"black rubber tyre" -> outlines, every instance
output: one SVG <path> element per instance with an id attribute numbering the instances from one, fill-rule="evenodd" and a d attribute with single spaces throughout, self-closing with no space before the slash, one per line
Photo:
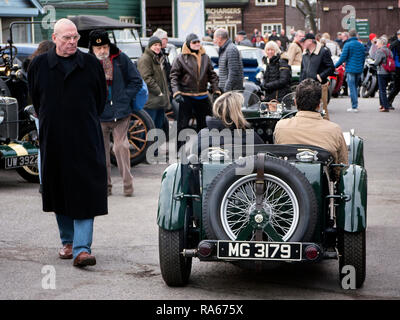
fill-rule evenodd
<path id="1" fill-rule="evenodd" d="M 27 141 L 39 148 L 37 128 L 33 122 L 30 122 L 25 125 L 21 127 L 19 134 L 19 140 L 23 141 Z M 25 166 L 16 169 L 17 173 L 28 182 L 39 183 L 39 170 L 37 166 Z"/>
<path id="2" fill-rule="evenodd" d="M 314 233 L 317 221 L 318 207 L 316 197 L 311 185 L 304 175 L 297 168 L 285 161 L 273 157 L 265 156 L 264 173 L 270 176 L 279 179 L 289 187 L 298 204 L 298 218 L 297 223 L 293 228 L 289 238 L 283 241 L 290 241 L 294 242 L 301 241 L 311 241 Z M 233 163 L 221 171 L 214 179 L 207 189 L 203 209 L 203 226 L 208 239 L 219 240 L 233 240 L 225 230 L 220 215 L 223 200 L 225 195 L 229 189 L 235 182 L 244 177 L 243 175 L 238 175 L 236 170 L 242 166 L 245 162 L 248 169 L 253 164 L 253 176 L 256 171 L 255 160 L 256 156 L 250 156 Z"/>
<path id="3" fill-rule="evenodd" d="M 185 286 L 188 282 L 191 272 L 192 262 L 192 258 L 185 258 L 181 253 L 184 248 L 184 230 L 169 231 L 159 227 L 159 258 L 161 273 L 166 285 L 174 287 Z"/>
<path id="4" fill-rule="evenodd" d="M 344 278 L 345 274 L 342 274 L 343 267 L 347 265 L 354 267 L 356 272 L 356 288 L 362 287 L 366 277 L 366 234 L 365 230 L 360 232 L 355 233 L 351 233 L 340 230 L 338 236 L 339 264 L 339 268 L 340 282 Z"/>
<path id="5" fill-rule="evenodd" d="M 155 128 L 154 122 L 148 113 L 144 110 L 140 110 L 138 111 L 134 111 L 131 115 L 131 120 L 129 128 L 127 133 L 130 146 L 130 158 L 131 166 L 134 166 L 142 162 L 146 159 L 146 152 L 149 147 L 154 141 L 147 141 L 148 133 L 150 130 Z M 113 165 L 117 166 L 117 162 L 114 154 L 112 150 L 112 146 L 111 144 L 110 156 L 110 160 Z M 112 141 L 112 135 L 111 137 L 111 143 Z"/>
<path id="6" fill-rule="evenodd" d="M 374 97 L 377 85 L 377 80 L 376 76 L 371 76 L 366 83 L 362 85 L 361 90 L 361 95 L 363 98 Z"/>

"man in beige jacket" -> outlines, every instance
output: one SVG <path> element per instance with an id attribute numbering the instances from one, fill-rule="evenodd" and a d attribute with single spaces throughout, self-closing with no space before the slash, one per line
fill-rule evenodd
<path id="1" fill-rule="evenodd" d="M 296 89 L 296 102 L 298 110 L 297 115 L 289 119 L 280 120 L 277 124 L 274 132 L 275 144 L 302 144 L 318 146 L 325 149 L 331 153 L 334 158 L 335 163 L 339 163 L 348 164 L 348 152 L 346 143 L 340 126 L 328 120 L 323 119 L 320 113 L 321 89 L 321 84 L 314 80 L 310 79 L 306 79 L 299 84 Z"/>
<path id="2" fill-rule="evenodd" d="M 294 66 L 294 65 L 301 66 L 302 57 L 303 53 L 303 49 L 301 44 L 301 40 L 305 37 L 305 32 L 301 30 L 298 30 L 295 35 L 293 42 L 290 45 L 288 49 L 289 65 Z"/>

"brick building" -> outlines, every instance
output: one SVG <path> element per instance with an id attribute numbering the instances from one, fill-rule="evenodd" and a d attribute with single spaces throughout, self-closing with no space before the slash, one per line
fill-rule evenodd
<path id="1" fill-rule="evenodd" d="M 336 37 L 336 32 L 346 30 L 355 27 L 359 33 L 362 39 L 367 40 L 370 32 L 379 35 L 387 34 L 389 37 L 393 36 L 400 27 L 400 0 L 381 0 L 377 1 L 355 0 L 318 0 L 317 5 L 317 14 L 319 18 L 321 32 L 328 32 L 332 37 Z"/>
<path id="2" fill-rule="evenodd" d="M 239 30 L 244 30 L 250 36 L 255 28 L 264 33 L 270 33 L 274 29 L 280 32 L 281 29 L 285 29 L 287 34 L 292 27 L 296 29 L 304 29 L 305 21 L 304 17 L 296 7 L 297 0 L 233 0 L 229 1 L 219 0 L 205 0 L 206 14 L 206 27 L 216 28 L 220 27 L 224 27 L 228 29 L 232 38 Z"/>

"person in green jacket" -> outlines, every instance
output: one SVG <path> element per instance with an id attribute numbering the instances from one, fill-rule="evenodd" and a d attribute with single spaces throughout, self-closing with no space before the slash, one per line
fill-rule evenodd
<path id="1" fill-rule="evenodd" d="M 149 94 L 148 100 L 144 107 L 146 111 L 152 118 L 157 129 L 163 129 L 165 113 L 165 109 L 168 109 L 170 105 L 170 100 L 167 79 L 160 60 L 159 55 L 162 45 L 161 39 L 153 36 L 149 39 L 149 43 L 140 59 L 138 61 L 138 69 L 148 88 Z"/>

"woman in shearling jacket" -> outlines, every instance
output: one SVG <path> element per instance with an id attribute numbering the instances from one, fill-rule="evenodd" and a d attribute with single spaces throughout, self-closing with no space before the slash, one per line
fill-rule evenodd
<path id="1" fill-rule="evenodd" d="M 197 132 L 206 126 L 205 117 L 211 114 L 211 104 L 208 95 L 207 87 L 210 82 L 212 90 L 215 98 L 221 94 L 218 88 L 218 77 L 213 69 L 210 58 L 205 52 L 204 48 L 201 46 L 199 38 L 194 34 L 189 34 L 182 48 L 182 53 L 174 60 L 170 74 L 172 91 L 175 101 L 179 103 L 178 128 L 178 134 L 182 129 L 187 128 L 190 119 L 194 114 L 197 124 Z"/>

